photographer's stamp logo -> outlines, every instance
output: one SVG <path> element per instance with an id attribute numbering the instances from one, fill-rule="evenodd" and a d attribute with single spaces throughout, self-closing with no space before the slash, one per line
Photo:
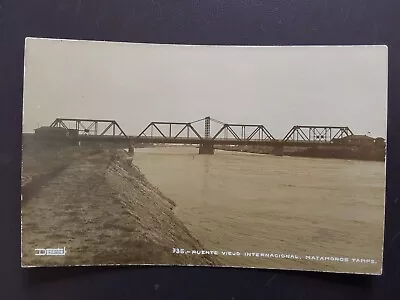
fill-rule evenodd
<path id="1" fill-rule="evenodd" d="M 64 247 L 62 248 L 36 248 L 35 251 L 35 255 L 38 256 L 65 256 L 66 254 L 66 248 Z"/>

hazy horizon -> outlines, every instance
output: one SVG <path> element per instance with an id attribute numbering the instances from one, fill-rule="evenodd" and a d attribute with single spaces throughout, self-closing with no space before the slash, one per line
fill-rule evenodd
<path id="1" fill-rule="evenodd" d="M 386 138 L 388 58 L 386 46 L 268 47 L 185 46 L 36 39 L 27 39 L 25 56 L 24 109 L 23 132 L 32 132 L 36 127 L 48 125 L 58 117 L 106 119 L 115 119 L 129 136 L 138 134 L 152 121 L 165 121 L 188 122 L 209 116 L 227 123 L 262 124 L 277 138 L 283 137 L 293 125 L 318 125 L 349 126 L 355 134 L 368 134 Z"/>

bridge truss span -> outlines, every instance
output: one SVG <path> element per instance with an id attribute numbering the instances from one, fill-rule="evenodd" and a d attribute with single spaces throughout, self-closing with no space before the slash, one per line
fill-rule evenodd
<path id="1" fill-rule="evenodd" d="M 191 123 L 175 122 L 151 122 L 137 137 L 153 138 L 158 137 L 170 140 L 180 140 L 183 138 L 187 138 L 187 139 L 191 138 L 193 134 L 199 139 L 202 139 L 202 137 L 197 130 L 193 127 Z M 176 134 L 176 127 L 180 128 Z M 174 133 L 173 128 L 175 131 Z"/>
<path id="2" fill-rule="evenodd" d="M 150 122 L 145 128 L 137 137 L 142 138 L 173 141 L 174 140 L 182 142 L 183 139 L 191 140 L 196 139 L 200 142 L 215 142 L 223 140 L 227 142 L 232 141 L 244 142 L 247 141 L 275 141 L 275 139 L 264 125 L 240 124 L 224 123 L 210 117 L 206 117 L 195 121 L 186 123 L 182 122 Z"/>
<path id="3" fill-rule="evenodd" d="M 310 126 L 302 125 L 304 126 L 295 125 L 291 129 L 282 140 L 282 142 L 297 142 L 320 143 L 329 143 L 336 139 L 343 138 L 354 134 L 353 133 L 348 126 Z"/>
<path id="4" fill-rule="evenodd" d="M 115 120 L 93 119 L 64 118 L 57 118 L 51 123 L 50 127 L 58 127 L 63 128 L 69 130 L 76 130 L 79 135 L 104 136 L 112 136 L 114 137 L 119 136 L 123 136 L 127 138 L 127 136 L 123 130 L 120 126 Z"/>
<path id="5" fill-rule="evenodd" d="M 260 125 L 238 124 L 223 124 L 219 131 L 211 138 L 214 140 L 220 138 L 228 139 L 230 135 L 234 139 L 240 141 L 249 141 L 256 140 L 261 141 L 272 140 L 276 140 L 269 131 L 268 131 L 264 125 Z"/>

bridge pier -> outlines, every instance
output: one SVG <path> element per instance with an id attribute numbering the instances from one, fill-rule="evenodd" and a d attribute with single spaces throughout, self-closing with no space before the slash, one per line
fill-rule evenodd
<path id="1" fill-rule="evenodd" d="M 199 154 L 204 154 L 213 155 L 214 153 L 214 145 L 209 143 L 205 143 L 207 144 L 200 144 L 199 149 Z"/>

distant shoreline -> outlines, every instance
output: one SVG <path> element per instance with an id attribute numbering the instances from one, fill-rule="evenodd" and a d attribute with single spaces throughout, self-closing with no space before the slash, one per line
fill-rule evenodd
<path id="1" fill-rule="evenodd" d="M 353 160 L 362 161 L 368 161 L 385 162 L 385 156 L 382 156 L 381 153 L 373 153 L 372 155 L 368 153 L 345 151 L 336 151 L 321 149 L 318 149 L 310 151 L 306 150 L 294 152 L 285 152 L 279 156 L 300 157 L 308 158 L 331 159 Z M 250 153 L 267 155 L 271 155 L 278 156 L 269 151 L 256 150 L 233 148 L 234 149 L 229 149 L 222 147 L 217 147 L 214 149 L 218 150 L 232 152 Z"/>

